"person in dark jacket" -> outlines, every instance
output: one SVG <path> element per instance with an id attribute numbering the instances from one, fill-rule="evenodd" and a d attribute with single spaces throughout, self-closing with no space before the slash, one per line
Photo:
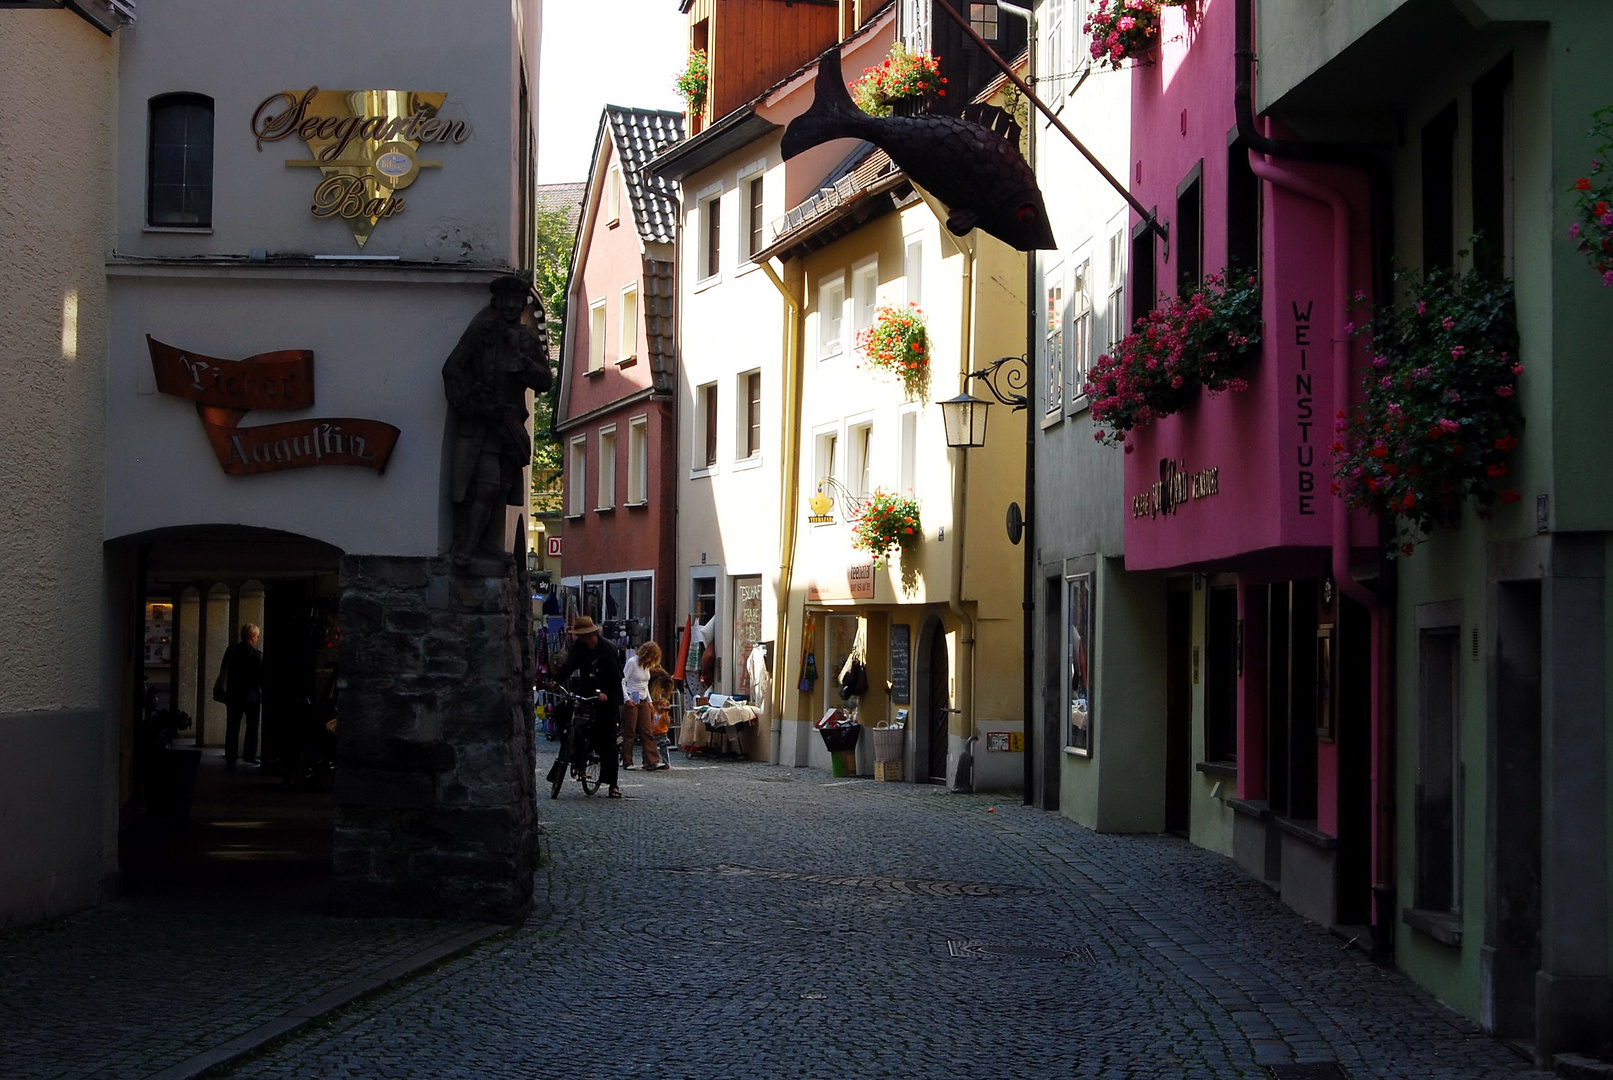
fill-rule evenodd
<path id="1" fill-rule="evenodd" d="M 258 745 L 262 692 L 263 656 L 259 648 L 260 627 L 247 622 L 240 627 L 240 640 L 226 650 L 222 663 L 227 711 L 225 753 L 227 766 L 234 768 L 237 756 L 237 742 L 243 716 L 245 720 L 245 739 L 240 758 L 249 764 L 259 764 Z"/>
<path id="2" fill-rule="evenodd" d="M 618 782 L 618 717 L 623 700 L 622 680 L 623 670 L 622 658 L 614 645 L 601 639 L 598 626 L 588 616 L 581 616 L 572 625 L 573 643 L 563 662 L 553 673 L 553 682 L 572 688 L 574 693 L 596 697 L 595 717 L 592 726 L 593 742 L 601 760 L 601 783 L 607 785 L 610 798 L 621 798 Z M 577 680 L 574 687 L 568 682 L 574 674 Z"/>

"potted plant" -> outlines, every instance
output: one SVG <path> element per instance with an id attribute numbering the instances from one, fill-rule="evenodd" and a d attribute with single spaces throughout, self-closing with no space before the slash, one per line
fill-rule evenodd
<path id="1" fill-rule="evenodd" d="M 1516 503 L 1521 496 L 1504 480 L 1510 474 L 1509 453 L 1518 446 L 1523 420 L 1516 396 L 1516 382 L 1524 367 L 1517 360 L 1518 339 L 1512 285 L 1472 270 L 1459 276 L 1437 271 L 1424 276 L 1397 274 L 1405 282 L 1406 303 L 1379 309 L 1360 332 L 1370 339 L 1373 356 L 1364 380 L 1364 400 L 1336 417 L 1334 489 L 1353 508 L 1365 509 L 1396 524 L 1389 556 L 1413 554 L 1415 543 L 1438 529 L 1458 526 L 1467 497 L 1477 500 L 1479 517 L 1488 517 L 1495 502 Z"/>
<path id="2" fill-rule="evenodd" d="M 1591 158 L 1589 175 L 1576 180 L 1572 189 L 1576 196 L 1578 219 L 1569 226 L 1569 236 L 1577 242 L 1577 250 L 1584 254 L 1595 272 L 1600 275 L 1604 286 L 1613 286 L 1613 180 L 1604 165 L 1606 157 L 1613 148 L 1613 107 L 1606 107 L 1593 112 L 1593 124 L 1590 134 L 1601 140 Z"/>
<path id="3" fill-rule="evenodd" d="M 868 68 L 852 85 L 850 89 L 854 102 L 864 111 L 874 116 L 911 115 L 924 111 L 934 99 L 945 96 L 947 79 L 940 76 L 937 58 L 926 52 L 912 52 L 898 41 L 893 46 L 887 59 L 878 66 Z"/>
<path id="4" fill-rule="evenodd" d="M 1189 296 L 1168 300 L 1138 320 L 1135 330 L 1120 340 L 1114 352 L 1098 357 L 1084 389 L 1091 402 L 1098 441 L 1131 449 L 1130 433 L 1189 405 L 1203 389 L 1214 395 L 1225 390 L 1242 391 L 1249 385 L 1237 374 L 1259 350 L 1261 335 L 1259 278 L 1237 269 L 1207 278 L 1201 288 Z"/>
<path id="5" fill-rule="evenodd" d="M 928 389 L 930 370 L 926 321 L 921 309 L 911 303 L 902 307 L 882 306 L 877 309 L 873 323 L 858 333 L 856 343 L 867 366 L 874 370 L 896 375 L 901 381 L 908 400 L 922 400 Z"/>
<path id="6" fill-rule="evenodd" d="M 862 505 L 853 521 L 852 546 L 873 556 L 876 565 L 885 560 L 891 548 L 899 548 L 905 553 L 911 550 L 923 536 L 917 499 L 877 489 Z"/>
<path id="7" fill-rule="evenodd" d="M 1100 0 L 1083 25 L 1083 32 L 1091 36 L 1090 55 L 1095 62 L 1119 69 L 1125 61 L 1147 52 L 1159 43 L 1159 32 L 1161 0 Z"/>
<path id="8" fill-rule="evenodd" d="M 691 114 L 698 114 L 703 110 L 708 91 L 710 78 L 709 58 L 704 50 L 692 50 L 685 69 L 675 80 L 676 91 L 684 98 Z"/>

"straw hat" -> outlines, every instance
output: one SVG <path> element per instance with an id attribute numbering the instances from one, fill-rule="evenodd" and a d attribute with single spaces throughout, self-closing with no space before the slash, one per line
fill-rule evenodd
<path id="1" fill-rule="evenodd" d="M 600 633 L 599 628 L 589 616 L 581 616 L 573 622 L 569 630 L 573 636 L 578 637 Z"/>

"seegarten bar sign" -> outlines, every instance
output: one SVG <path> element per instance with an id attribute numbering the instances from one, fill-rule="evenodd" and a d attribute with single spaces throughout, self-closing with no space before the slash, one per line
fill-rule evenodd
<path id="1" fill-rule="evenodd" d="M 264 99 L 252 114 L 251 129 L 260 153 L 264 144 L 295 136 L 305 142 L 313 158 L 285 160 L 286 167 L 318 167 L 323 178 L 315 188 L 310 211 L 316 218 L 340 218 L 348 224 L 358 245 L 362 248 L 380 220 L 403 213 L 406 202 L 398 193 L 415 182 L 421 169 L 440 167 L 442 162 L 418 157 L 423 143 L 464 143 L 473 133 L 468 122 L 439 117 L 446 93 L 390 90 L 322 90 L 313 86 L 304 92 L 283 91 Z"/>

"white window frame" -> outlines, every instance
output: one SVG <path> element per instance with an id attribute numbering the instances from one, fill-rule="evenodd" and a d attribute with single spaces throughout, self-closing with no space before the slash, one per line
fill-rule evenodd
<path id="1" fill-rule="evenodd" d="M 605 309 L 606 303 L 603 298 L 590 304 L 588 359 L 587 373 L 591 374 L 603 371 L 605 359 L 606 333 L 607 314 Z"/>
<path id="2" fill-rule="evenodd" d="M 840 425 L 836 423 L 813 428 L 812 435 L 813 472 L 807 481 L 808 489 L 805 496 L 809 499 L 818 492 L 818 483 L 825 478 L 840 480 L 838 473 L 841 467 L 840 440 Z M 841 508 L 834 489 L 827 489 L 823 492 L 835 502 L 828 513 L 829 522 L 816 523 L 817 525 L 832 524 Z"/>
<path id="3" fill-rule="evenodd" d="M 695 195 L 697 248 L 695 253 L 696 281 L 697 286 L 706 286 L 721 279 L 722 269 L 722 206 L 724 190 L 722 183 L 718 183 L 701 190 Z M 711 231 L 714 227 L 717 232 L 717 251 L 714 262 L 710 249 Z"/>
<path id="4" fill-rule="evenodd" d="M 709 475 L 718 471 L 717 459 L 720 454 L 720 444 L 715 455 L 707 455 L 708 436 L 714 433 L 708 431 L 708 419 L 710 415 L 706 402 L 706 394 L 718 395 L 718 383 L 714 381 L 696 386 L 694 392 L 693 422 L 689 425 L 693 439 L 691 450 L 691 476 L 697 477 Z"/>
<path id="5" fill-rule="evenodd" d="M 631 506 L 643 506 L 648 504 L 649 452 L 647 413 L 630 418 L 628 423 L 627 504 Z"/>
<path id="6" fill-rule="evenodd" d="M 840 272 L 820 280 L 818 292 L 817 330 L 818 338 L 818 357 L 820 361 L 841 355 L 846 351 L 848 289 L 845 274 Z"/>
<path id="7" fill-rule="evenodd" d="M 598 429 L 598 473 L 596 510 L 612 510 L 616 504 L 616 424 L 609 424 Z"/>
<path id="8" fill-rule="evenodd" d="M 766 225 L 767 221 L 766 206 L 767 186 L 765 182 L 766 162 L 764 158 L 742 168 L 736 176 L 736 188 L 739 194 L 737 201 L 740 226 L 738 230 L 738 248 L 742 272 L 755 267 L 754 256 L 767 245 Z M 751 226 L 752 196 L 756 190 L 755 185 L 759 185 L 762 199 L 760 236 L 753 239 Z"/>
<path id="9" fill-rule="evenodd" d="M 620 295 L 619 314 L 620 331 L 617 364 L 624 364 L 636 359 L 638 344 L 638 325 L 639 321 L 638 284 L 634 282 L 623 288 Z"/>
<path id="10" fill-rule="evenodd" d="M 905 302 L 922 309 L 923 238 L 920 233 L 904 237 L 903 265 Z"/>
<path id="11" fill-rule="evenodd" d="M 915 404 L 902 406 L 898 413 L 899 433 L 899 467 L 898 492 L 909 497 L 916 495 L 918 463 L 919 407 Z"/>
<path id="12" fill-rule="evenodd" d="M 859 335 L 872 326 L 879 303 L 879 274 L 878 257 L 874 256 L 859 262 L 853 266 L 850 273 L 851 327 L 851 339 L 854 344 Z"/>
<path id="13" fill-rule="evenodd" d="M 1068 309 L 1064 264 L 1062 260 L 1044 268 L 1041 290 L 1041 332 L 1038 348 L 1045 413 L 1050 417 L 1062 415 L 1065 379 L 1065 344 Z"/>
<path id="14" fill-rule="evenodd" d="M 1070 262 L 1071 269 L 1066 305 L 1069 312 L 1065 336 L 1065 397 L 1071 414 L 1086 408 L 1089 402 L 1084 390 L 1094 359 L 1094 327 L 1095 317 L 1092 300 L 1093 281 L 1091 252 L 1089 244 L 1078 250 Z"/>
<path id="15" fill-rule="evenodd" d="M 903 0 L 901 10 L 900 30 L 903 43 L 910 51 L 921 52 L 930 52 L 931 30 L 931 19 L 930 0 Z"/>
<path id="16" fill-rule="evenodd" d="M 612 165 L 608 171 L 607 178 L 607 216 L 606 225 L 615 226 L 619 223 L 621 215 L 622 191 L 622 171 L 619 165 Z"/>
<path id="17" fill-rule="evenodd" d="M 1128 331 L 1126 295 L 1127 263 L 1129 256 L 1129 234 L 1123 218 L 1117 226 L 1112 221 L 1108 247 L 1108 274 L 1105 297 L 1105 317 L 1106 353 L 1111 353 Z"/>
<path id="18" fill-rule="evenodd" d="M 735 439 L 734 452 L 736 465 L 752 466 L 760 464 L 763 451 L 761 429 L 764 425 L 761 418 L 762 404 L 761 393 L 766 389 L 760 368 L 754 368 L 738 374 L 735 378 Z M 750 437 L 750 380 L 757 377 L 759 389 L 757 403 L 757 427 L 756 446 L 752 452 L 745 453 Z"/>
<path id="19" fill-rule="evenodd" d="M 846 468 L 845 487 L 854 497 L 865 498 L 871 496 L 876 486 L 874 479 L 877 453 L 875 440 L 875 427 L 872 413 L 866 413 L 846 420 L 845 454 Z"/>
<path id="20" fill-rule="evenodd" d="M 586 498 L 587 478 L 586 473 L 587 451 L 587 435 L 575 435 L 569 442 L 566 500 L 567 504 L 567 518 L 582 518 L 586 512 Z"/>

